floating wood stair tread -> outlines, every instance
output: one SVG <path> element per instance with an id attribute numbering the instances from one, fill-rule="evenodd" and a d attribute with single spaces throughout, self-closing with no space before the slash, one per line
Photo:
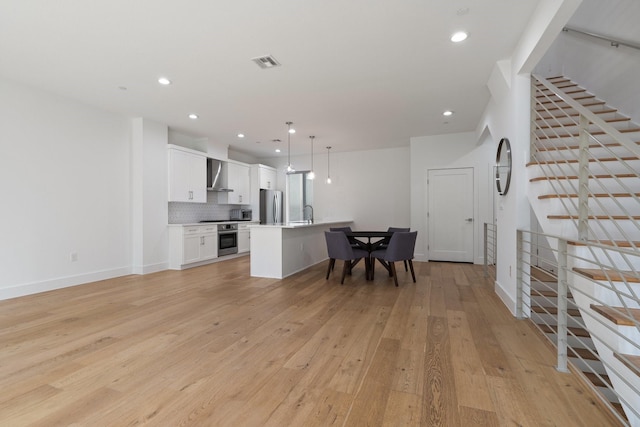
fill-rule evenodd
<path id="1" fill-rule="evenodd" d="M 611 387 L 612 385 L 610 380 L 608 376 L 604 374 L 597 375 L 597 374 L 590 372 L 583 372 L 583 373 L 592 384 L 598 387 Z"/>
<path id="2" fill-rule="evenodd" d="M 538 152 L 551 151 L 578 150 L 580 146 L 576 145 L 571 145 L 569 146 L 553 146 L 549 147 L 541 146 L 536 146 L 536 149 Z M 589 146 L 589 149 L 606 148 L 615 147 L 619 147 L 622 145 L 619 143 L 609 143 L 607 144 L 601 144 L 603 145 L 594 144 Z M 640 145 L 640 141 L 635 143 Z"/>
<path id="3" fill-rule="evenodd" d="M 577 337 L 586 338 L 590 338 L 590 334 L 586 329 L 574 327 L 567 327 L 569 334 Z M 542 325 L 538 325 L 544 333 L 549 333 L 553 334 L 557 333 L 557 328 L 558 327 L 544 324 Z"/>
<path id="4" fill-rule="evenodd" d="M 531 295 L 534 296 L 552 297 L 553 298 L 557 297 L 557 292 L 552 290 L 540 290 L 532 289 L 531 291 Z"/>
<path id="5" fill-rule="evenodd" d="M 531 296 L 538 296 L 550 298 L 557 298 L 558 295 L 556 291 L 552 290 L 543 290 L 531 289 Z M 567 295 L 568 300 L 573 298 L 570 292 Z M 572 300 L 568 303 L 575 305 Z"/>
<path id="6" fill-rule="evenodd" d="M 575 164 L 579 163 L 579 159 L 564 159 L 562 160 L 556 160 L 534 161 L 530 162 L 526 164 L 526 166 L 537 165 L 562 164 Z M 588 159 L 589 163 L 598 162 L 605 162 L 628 161 L 640 160 L 637 156 L 630 156 L 628 157 L 624 157 L 618 158 L 612 157 L 595 159 L 593 158 Z"/>
<path id="7" fill-rule="evenodd" d="M 632 317 L 636 322 L 640 322 L 640 309 L 628 309 L 621 307 L 617 308 L 613 308 L 594 304 L 589 305 L 593 310 L 612 322 L 617 325 L 622 326 L 635 326 L 635 323 L 629 318 Z"/>
<path id="8" fill-rule="evenodd" d="M 614 220 L 618 221 L 629 220 L 640 220 L 640 216 L 609 215 L 590 215 L 587 219 L 600 220 Z M 579 219 L 579 215 L 547 215 L 547 218 L 556 220 L 559 219 Z"/>
<path id="9" fill-rule="evenodd" d="M 537 136 L 537 139 L 541 140 L 544 139 L 549 139 L 572 138 L 578 138 L 580 133 L 574 132 L 568 132 L 570 133 L 554 134 L 549 135 L 547 134 Z M 640 128 L 628 128 L 626 129 L 618 129 L 618 132 L 623 133 L 629 133 L 640 132 Z M 591 135 L 603 135 L 606 133 L 603 131 L 599 131 L 595 132 L 591 132 Z"/>
<path id="10" fill-rule="evenodd" d="M 553 129 L 571 127 L 576 127 L 580 124 L 575 122 L 565 123 L 549 124 L 544 121 L 536 127 L 539 129 Z M 629 122 L 631 118 L 627 117 L 620 116 L 603 120 L 607 123 Z M 540 117 L 537 121 L 542 121 Z M 553 118 L 552 116 L 547 119 Z"/>
<path id="11" fill-rule="evenodd" d="M 640 356 L 634 355 L 625 354 L 621 354 L 614 352 L 614 356 L 637 375 L 640 376 Z"/>
<path id="12" fill-rule="evenodd" d="M 574 83 L 562 86 L 555 86 L 566 94 L 572 96 L 579 93 L 586 93 L 586 89 L 581 87 Z M 551 91 L 551 90 L 545 87 L 537 89 L 536 96 L 537 99 L 544 99 L 555 93 Z"/>
<path id="13" fill-rule="evenodd" d="M 555 85 L 571 82 L 573 82 L 571 80 L 563 75 L 557 75 L 559 76 L 555 76 L 547 78 L 547 80 Z"/>
<path id="14" fill-rule="evenodd" d="M 557 307 L 545 307 L 536 305 L 532 305 L 531 308 L 532 311 L 539 314 L 558 314 L 558 311 Z M 578 309 L 572 309 L 568 308 L 567 310 L 567 314 L 575 317 L 580 316 L 580 313 Z"/>
<path id="15" fill-rule="evenodd" d="M 590 102 L 582 104 L 581 103 L 582 106 L 587 108 L 597 106 L 601 106 L 607 104 L 603 101 L 592 101 L 594 102 Z M 536 107 L 536 111 L 538 112 L 551 111 L 564 109 L 562 107 L 558 106 L 553 106 L 555 107 L 540 108 Z M 567 107 L 570 108 L 572 107 Z"/>
<path id="16" fill-rule="evenodd" d="M 554 86 L 558 88 L 570 87 L 574 87 L 578 86 L 577 83 L 563 77 L 561 78 L 565 79 L 557 84 L 556 84 L 549 79 L 546 80 L 548 80 L 552 83 L 554 83 Z M 536 85 L 537 88 L 540 88 L 540 90 L 549 90 L 541 83 L 537 82 Z"/>
<path id="17" fill-rule="evenodd" d="M 530 275 L 534 278 L 542 282 L 551 282 L 555 283 L 557 282 L 557 278 L 550 272 L 548 272 L 538 267 L 534 266 L 532 266 L 530 271 Z"/>
<path id="18" fill-rule="evenodd" d="M 640 278 L 636 277 L 631 271 L 624 271 L 620 272 L 612 270 L 593 269 L 583 268 L 573 268 L 574 271 L 587 277 L 593 280 L 605 281 L 612 280 L 610 281 L 633 283 L 640 283 Z"/>
<path id="19" fill-rule="evenodd" d="M 603 240 L 599 241 L 591 240 L 587 242 L 577 241 L 568 241 L 568 244 L 574 246 L 586 246 L 587 243 L 598 243 L 602 245 L 614 246 L 622 248 L 640 247 L 640 241 L 621 241 Z"/>
<path id="20" fill-rule="evenodd" d="M 563 84 L 573 83 L 571 80 L 563 76 L 556 76 L 552 77 L 547 77 L 549 78 L 545 79 L 555 86 L 558 87 Z M 546 87 L 540 82 L 536 82 L 536 87 Z"/>
<path id="21" fill-rule="evenodd" d="M 589 194 L 588 197 L 603 198 L 613 197 L 618 198 L 631 197 L 635 196 L 636 197 L 640 197 L 640 193 L 614 193 L 610 194 L 604 193 L 598 193 L 594 194 Z M 570 198 L 578 198 L 578 194 L 546 194 L 538 196 L 538 199 L 542 200 L 545 199 Z"/>
<path id="22" fill-rule="evenodd" d="M 555 104 L 561 102 L 565 102 L 564 100 L 556 95 L 550 95 L 548 96 L 540 95 L 536 97 L 538 98 L 536 99 L 546 99 L 550 97 L 550 96 L 554 96 L 556 98 L 542 101 L 539 101 L 539 104 Z M 586 99 L 595 99 L 595 95 L 588 94 L 584 94 L 586 95 L 572 97 L 574 100 L 578 101 Z"/>
<path id="23" fill-rule="evenodd" d="M 616 174 L 590 175 L 589 178 L 601 179 L 614 178 L 634 178 L 638 175 L 629 173 L 627 174 Z M 578 176 L 549 176 L 535 177 L 530 179 L 530 182 L 542 181 L 549 180 L 559 179 L 560 180 L 565 180 L 578 179 Z"/>
<path id="24" fill-rule="evenodd" d="M 604 114 L 615 113 L 619 110 L 611 108 L 610 108 L 604 108 L 599 110 L 593 111 L 591 112 L 597 115 L 600 114 Z M 547 115 L 541 114 L 544 112 L 542 111 L 537 111 L 539 112 L 538 117 L 544 119 L 549 119 L 558 118 L 558 116 L 551 115 Z M 564 111 L 562 116 L 559 117 L 579 117 L 579 113 L 575 112 L 568 112 Z"/>
<path id="25" fill-rule="evenodd" d="M 592 350 L 586 349 L 581 348 L 569 347 L 567 353 L 568 357 L 573 358 L 579 357 L 586 360 L 599 360 L 596 350 Z"/>

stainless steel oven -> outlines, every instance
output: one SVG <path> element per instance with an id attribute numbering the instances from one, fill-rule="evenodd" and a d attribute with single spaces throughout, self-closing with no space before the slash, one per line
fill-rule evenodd
<path id="1" fill-rule="evenodd" d="M 237 240 L 237 224 L 218 224 L 218 256 L 233 254 L 238 253 Z"/>

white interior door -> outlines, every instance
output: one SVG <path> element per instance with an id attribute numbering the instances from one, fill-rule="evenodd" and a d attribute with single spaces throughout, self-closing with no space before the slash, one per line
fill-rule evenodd
<path id="1" fill-rule="evenodd" d="M 430 260 L 438 261 L 473 262 L 474 226 L 474 199 L 473 168 L 460 168 L 456 169 L 439 169 L 429 170 L 427 186 L 428 190 L 428 251 Z"/>

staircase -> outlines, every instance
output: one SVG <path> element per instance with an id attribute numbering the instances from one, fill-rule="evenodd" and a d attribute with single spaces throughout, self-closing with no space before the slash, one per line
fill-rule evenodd
<path id="1" fill-rule="evenodd" d="M 530 161 L 526 166 L 529 179 L 528 197 L 553 255 L 547 260 L 532 259 L 527 273 L 530 284 L 526 286 L 530 317 L 553 342 L 557 341 L 559 327 L 567 337 L 561 344 L 573 367 L 583 372 L 583 376 L 627 425 L 640 426 L 640 265 L 640 127 L 618 111 L 567 78 L 557 77 L 546 79 L 535 77 L 532 81 L 532 121 Z M 567 283 L 568 289 L 558 290 L 561 282 Z M 564 316 L 559 326 L 560 314 Z M 549 270 L 548 265 L 558 266 Z"/>

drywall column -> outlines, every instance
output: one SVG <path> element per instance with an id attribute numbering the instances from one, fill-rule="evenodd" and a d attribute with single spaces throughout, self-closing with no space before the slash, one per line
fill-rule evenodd
<path id="1" fill-rule="evenodd" d="M 131 183 L 132 231 L 132 272 L 136 274 L 143 274 L 168 269 L 168 234 L 167 229 L 168 219 L 167 190 L 168 182 L 168 165 L 167 154 L 168 132 L 167 126 L 142 118 L 134 118 L 132 123 Z"/>

